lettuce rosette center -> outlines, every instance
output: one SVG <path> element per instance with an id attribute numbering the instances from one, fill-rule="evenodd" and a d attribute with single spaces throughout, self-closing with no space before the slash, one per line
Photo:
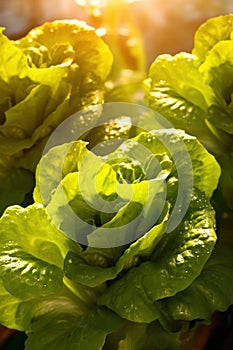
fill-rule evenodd
<path id="1" fill-rule="evenodd" d="M 87 150 L 86 145 L 83 141 L 78 141 L 70 145 L 60 146 L 56 149 L 51 149 L 41 162 L 37 172 L 38 180 L 34 195 L 35 199 L 45 204 L 48 212 L 56 224 L 71 238 L 84 245 L 89 245 L 102 248 L 107 247 L 121 246 L 133 241 L 143 235 L 158 222 L 165 220 L 169 205 L 166 201 L 166 187 L 165 183 L 172 169 L 172 162 L 166 154 L 158 154 L 158 159 L 146 146 L 141 144 L 140 140 L 136 139 L 127 140 L 113 152 L 104 156 L 99 156 Z M 51 174 L 50 167 L 56 163 L 62 170 L 62 178 L 60 178 L 61 173 L 53 173 L 53 177 L 49 178 L 46 174 Z M 66 153 L 64 160 L 57 156 Z M 79 154 L 79 161 L 75 160 L 75 154 Z M 138 158 L 134 156 L 139 149 Z M 71 159 L 74 163 L 69 163 Z"/>

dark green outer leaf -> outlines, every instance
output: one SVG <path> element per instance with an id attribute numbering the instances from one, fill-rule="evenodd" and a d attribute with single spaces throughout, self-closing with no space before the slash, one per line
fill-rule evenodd
<path id="1" fill-rule="evenodd" d="M 9 169 L 10 170 L 3 169 L 3 172 L 8 175 L 5 181 L 2 180 L 0 174 L 0 216 L 7 207 L 16 203 L 15 202 L 19 203 L 23 203 L 27 194 L 32 192 L 34 185 L 34 174 L 31 172 L 23 169 L 19 169 L 15 170 Z"/>
<path id="2" fill-rule="evenodd" d="M 58 292 L 62 287 L 63 274 L 62 270 L 53 264 L 49 264 L 45 261 L 38 259 L 20 247 L 19 248 L 13 241 L 5 245 L 2 249 L 0 260 L 0 264 L 1 278 L 5 287 L 10 294 L 18 298 L 26 299 L 32 297 L 48 295 Z"/>
<path id="3" fill-rule="evenodd" d="M 31 327 L 28 333 L 29 337 L 26 343 L 26 350 L 73 350 L 78 349 L 97 350 L 101 350 L 105 342 L 106 336 L 119 328 L 122 324 L 122 320 L 112 312 L 104 308 L 98 308 L 91 310 L 85 315 L 83 317 L 77 316 L 77 308 L 74 304 L 73 310 L 66 310 L 65 305 L 63 307 L 54 305 L 54 309 L 49 310 L 49 312 L 42 316 L 34 318 L 32 322 Z"/>
<path id="4" fill-rule="evenodd" d="M 107 281 L 112 280 L 123 270 L 126 270 L 139 263 L 141 259 L 149 258 L 153 251 L 165 232 L 167 220 L 167 215 L 162 223 L 154 227 L 143 236 L 129 246 L 129 248 L 124 251 L 114 266 L 106 267 L 108 266 L 101 266 L 102 262 L 107 263 L 103 256 L 101 260 L 101 254 L 104 254 L 104 250 L 98 249 L 93 250 L 91 257 L 92 248 L 89 248 L 86 253 L 84 252 L 79 255 L 69 252 L 65 259 L 64 266 L 66 276 L 71 280 L 77 283 L 80 283 L 86 286 L 95 287 Z"/>
<path id="5" fill-rule="evenodd" d="M 150 324 L 144 324 L 130 323 L 126 325 L 125 330 L 125 335 L 124 339 L 120 340 L 118 344 L 118 350 L 181 350 L 181 342 L 179 338 L 180 336 L 179 332 L 174 333 L 165 331 L 161 325 L 157 322 L 153 322 Z M 111 350 L 111 348 L 106 347 L 106 350 Z"/>
<path id="6" fill-rule="evenodd" d="M 140 266 L 133 268 L 121 278 L 111 285 L 104 295 L 99 299 L 99 303 L 107 306 L 123 317 L 131 321 L 138 322 L 150 322 L 159 317 L 159 310 L 156 304 L 152 305 L 154 301 L 162 299 L 166 297 L 175 295 L 177 292 L 186 289 L 200 273 L 203 267 L 210 256 L 214 246 L 216 239 L 214 228 L 214 212 L 205 197 L 199 194 L 193 197 L 189 210 L 182 225 L 173 232 L 164 236 L 157 248 L 151 261 L 142 263 Z"/>
<path id="7" fill-rule="evenodd" d="M 202 319 L 209 322 L 214 311 L 225 311 L 233 302 L 233 249 L 218 243 L 216 249 L 200 275 L 191 285 L 189 288 L 164 301 L 164 305 L 171 316 L 176 320 L 187 320 Z"/>

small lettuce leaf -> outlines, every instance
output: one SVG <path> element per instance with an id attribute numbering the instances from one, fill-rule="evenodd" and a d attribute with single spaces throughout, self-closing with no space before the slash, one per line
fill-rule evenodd
<path id="1" fill-rule="evenodd" d="M 89 234 L 87 238 L 90 245 L 95 247 L 106 248 L 110 246 L 120 246 L 138 239 L 141 235 L 149 230 L 157 221 L 162 210 L 160 210 L 164 202 L 159 200 L 159 194 L 163 192 L 164 189 L 163 184 L 163 178 L 159 178 L 135 184 L 123 186 L 130 188 L 126 193 L 132 191 L 133 193 L 132 197 L 129 203 L 121 207 L 114 217 L 111 220 L 99 227 Z"/>
<path id="2" fill-rule="evenodd" d="M 154 301 L 173 295 L 189 286 L 200 273 L 203 267 L 209 258 L 213 249 L 216 239 L 216 235 L 214 229 L 215 222 L 213 210 L 205 196 L 197 192 L 193 197 L 188 211 L 182 224 L 175 231 L 163 236 L 150 261 L 144 262 L 137 267 L 132 268 L 121 278 L 111 285 L 105 293 L 100 297 L 99 302 L 101 305 L 105 305 L 116 312 L 123 317 L 131 321 L 138 322 L 150 322 L 158 318 L 159 312 L 157 304 L 152 305 Z M 141 304 L 152 307 L 150 315 L 145 308 L 137 308 Z M 153 316 L 153 308 L 156 309 Z M 127 309 L 124 305 L 128 305 Z"/>
<path id="3" fill-rule="evenodd" d="M 212 104 L 209 108 L 209 112 L 208 119 L 211 123 L 229 134 L 233 134 L 233 126 L 232 128 L 233 118 L 232 114 L 233 108 L 233 99 L 232 97 L 233 93 L 231 79 L 228 78 L 233 76 L 233 53 L 232 55 L 233 47 L 233 40 L 229 41 L 222 41 L 216 44 L 209 53 L 207 58 L 200 67 L 200 71 L 202 74 L 206 82 L 215 92 L 218 96 L 218 103 Z"/>
<path id="4" fill-rule="evenodd" d="M 23 331 L 29 326 L 32 306 L 33 305 L 28 301 L 28 308 L 23 308 L 22 306 L 25 302 L 25 300 L 22 300 L 13 296 L 5 289 L 1 280 L 0 281 L 0 296 L 1 300 L 0 307 L 0 323 L 3 325 L 15 330 Z M 23 309 L 23 312 L 19 311 Z"/>
<path id="5" fill-rule="evenodd" d="M 196 56 L 186 53 L 180 53 L 174 56 L 168 55 L 160 55 L 151 65 L 148 78 L 144 85 L 146 93 L 145 99 L 151 108 L 159 112 L 163 115 L 177 128 L 186 130 L 189 133 L 200 136 L 205 135 L 206 138 L 210 133 L 205 121 L 208 106 L 216 101 L 216 97 L 212 89 L 205 82 L 202 75 L 199 71 L 198 62 Z"/>
<path id="6" fill-rule="evenodd" d="M 194 39 L 194 47 L 192 53 L 199 58 L 201 62 L 204 62 L 206 58 L 212 49 L 218 43 L 222 41 L 229 40 L 233 39 L 233 14 L 227 14 L 227 15 L 209 19 L 197 29 Z"/>
<path id="7" fill-rule="evenodd" d="M 52 194 L 56 189 L 63 177 L 64 177 L 70 173 L 77 172 L 84 157 L 87 155 L 88 151 L 86 147 L 87 143 L 82 141 L 78 141 L 72 143 L 64 144 L 55 147 L 49 150 L 42 158 L 37 168 L 36 173 L 36 184 L 33 195 L 35 202 L 43 204 L 46 207 L 51 200 Z M 45 182 L 46 184 L 46 191 L 45 188 Z"/>
<path id="8" fill-rule="evenodd" d="M 18 206 L 9 207 L 1 218 L 0 233 L 0 243 L 2 247 L 9 244 L 15 244 L 23 248 L 27 252 L 33 254 L 37 257 L 57 266 L 62 269 L 63 267 L 63 259 L 69 250 L 77 252 L 81 251 L 79 245 L 66 238 L 59 230 L 58 228 L 54 226 L 42 205 L 38 204 L 34 204 L 26 208 L 22 208 Z M 38 227 L 38 222 L 40 222 L 40 227 Z"/>
<path id="9" fill-rule="evenodd" d="M 210 199 L 218 184 L 220 173 L 220 167 L 213 156 L 208 152 L 196 138 L 187 134 L 181 130 L 176 131 L 171 129 L 163 130 L 153 130 L 154 123 L 153 121 L 151 127 L 152 131 L 148 133 L 140 133 L 135 139 L 135 141 L 146 147 L 155 154 L 162 153 L 168 153 L 173 164 L 173 168 L 172 175 L 176 177 L 180 182 L 185 181 L 192 182 L 189 172 L 192 172 L 193 182 L 193 186 L 203 192 Z M 166 168 L 170 166 L 166 162 Z M 186 163 L 190 160 L 190 164 Z M 189 188 L 188 183 L 186 188 Z"/>
<path id="10" fill-rule="evenodd" d="M 91 310 L 86 314 L 80 317 L 80 311 L 74 303 L 72 309 L 70 304 L 67 308 L 65 303 L 57 304 L 52 303 L 53 308 L 51 308 L 44 314 L 37 316 L 36 313 L 32 321 L 30 328 L 27 333 L 29 337 L 26 342 L 26 350 L 38 350 L 43 348 L 45 350 L 54 350 L 59 348 L 60 350 L 75 349 L 100 350 L 103 348 L 105 341 L 107 335 L 117 330 L 122 325 L 123 321 L 115 314 L 109 310 L 104 308 L 98 308 Z"/>

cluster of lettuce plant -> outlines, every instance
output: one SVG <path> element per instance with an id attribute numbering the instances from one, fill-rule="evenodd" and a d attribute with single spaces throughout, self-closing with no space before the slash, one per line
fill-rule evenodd
<path id="1" fill-rule="evenodd" d="M 90 27 L 81 22 L 54 21 L 32 30 L 25 38 L 15 42 L 8 40 L 1 32 L 0 41 L 2 51 L 0 62 L 0 165 L 2 209 L 12 203 L 22 203 L 34 185 L 34 174 L 37 163 L 36 182 L 33 196 L 34 204 L 24 207 L 17 205 L 7 207 L 0 220 L 0 324 L 26 333 L 28 337 L 25 344 L 25 350 L 71 350 L 75 349 L 100 350 L 181 350 L 193 329 L 200 323 L 209 323 L 215 310 L 224 311 L 233 303 L 233 247 L 224 245 L 218 238 L 219 227 L 215 224 L 215 211 L 210 202 L 220 177 L 220 166 L 203 144 L 216 156 L 222 167 L 221 184 L 225 184 L 230 172 L 232 130 L 231 115 L 231 86 L 226 78 L 231 72 L 232 23 L 233 17 L 229 15 L 208 21 L 196 34 L 195 48 L 192 54 L 182 53 L 174 57 L 167 55 L 158 57 L 151 68 L 149 77 L 146 81 L 146 98 L 152 108 L 160 111 L 176 126 L 185 130 L 164 129 L 154 130 L 154 122 L 150 114 L 141 116 L 138 128 L 130 130 L 128 124 L 123 131 L 128 138 L 113 151 L 100 156 L 90 150 L 97 143 L 122 132 L 116 122 L 109 125 L 111 135 L 103 134 L 108 126 L 94 128 L 85 138 L 90 138 L 90 143 L 80 140 L 51 148 L 41 159 L 41 153 L 50 134 L 62 121 L 74 112 L 94 104 L 104 103 L 103 86 L 111 67 L 112 57 L 109 49 Z M 180 146 L 181 142 L 189 154 L 192 166 L 192 190 L 188 199 L 183 195 L 184 204 L 188 204 L 184 217 L 172 230 L 168 229 L 175 210 L 181 182 L 180 173 L 185 178 L 188 172 L 186 160 Z M 99 199 L 105 204 L 101 209 L 95 205 Z M 89 126 L 95 125 L 95 121 L 88 120 Z"/>
<path id="2" fill-rule="evenodd" d="M 171 121 L 175 127 L 183 129 L 190 134 L 195 135 L 217 159 L 222 168 L 222 172 L 220 184 L 227 206 L 231 209 L 233 209 L 233 128 L 233 90 L 232 86 L 233 70 L 233 14 L 208 19 L 196 32 L 194 39 L 194 47 L 191 53 L 182 52 L 172 56 L 167 54 L 158 56 L 150 67 L 149 77 L 145 82 L 146 100 L 150 107 L 158 111 Z"/>
<path id="3" fill-rule="evenodd" d="M 75 20 L 71 21 L 55 21 L 51 23 L 47 23 L 32 30 L 22 39 L 15 41 L 9 40 L 3 33 L 2 27 L 0 37 L 1 56 L 0 61 L 0 192 L 0 213 L 10 204 L 27 202 L 27 195 L 32 192 L 34 185 L 34 176 L 35 168 L 40 158 L 47 139 L 53 130 L 65 119 L 73 113 L 86 108 L 90 105 L 104 103 L 103 86 L 111 69 L 113 59 L 110 49 L 96 33 L 94 29 L 80 21 Z"/>

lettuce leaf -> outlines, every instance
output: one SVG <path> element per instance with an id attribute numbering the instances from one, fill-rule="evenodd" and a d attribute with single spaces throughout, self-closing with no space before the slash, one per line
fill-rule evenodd
<path id="1" fill-rule="evenodd" d="M 48 312 L 44 314 L 35 315 L 32 321 L 28 334 L 29 336 L 26 342 L 26 350 L 38 350 L 42 348 L 46 350 L 54 350 L 58 348 L 62 350 L 80 348 L 78 349 L 98 350 L 102 349 L 107 335 L 118 329 L 121 325 L 122 321 L 119 317 L 109 310 L 102 308 L 97 308 L 80 317 L 79 312 L 75 304 L 66 305 L 63 301 L 62 305 L 57 304 Z"/>
<path id="2" fill-rule="evenodd" d="M 163 350 L 167 349 L 172 350 L 179 350 L 181 347 L 180 333 L 178 332 L 174 333 L 166 331 L 158 322 L 153 322 L 149 325 L 141 324 L 130 324 L 126 329 L 125 338 L 119 341 L 118 348 L 120 350 L 126 350 L 130 349 L 139 350 L 143 349 L 148 350 Z"/>
<path id="3" fill-rule="evenodd" d="M 27 349 L 44 348 L 51 349 L 51 341 L 56 349 L 59 343 L 59 349 L 66 349 L 74 346 L 96 349 L 101 349 L 107 334 L 116 330 L 123 321 L 108 309 L 93 307 L 93 311 L 87 308 L 86 304 L 90 304 L 90 293 L 79 288 L 77 296 L 73 287 L 65 281 L 63 271 L 63 259 L 68 251 L 79 252 L 81 248 L 61 234 L 52 223 L 41 205 L 34 205 L 24 209 L 16 206 L 8 209 L 1 219 L 0 245 L 2 253 L 0 260 L 1 281 L 0 288 L 1 302 L 1 321 L 9 327 L 21 330 L 27 330 L 29 334 L 26 346 Z M 84 334 L 94 332 L 92 341 Z M 74 337 L 64 339 L 64 335 L 70 335 L 74 333 Z M 38 219 L 42 225 L 38 228 Z M 48 329 L 52 330 L 48 338 Z M 41 343 L 37 341 L 39 336 Z M 14 221 L 17 216 L 18 220 Z"/>
<path id="4" fill-rule="evenodd" d="M 100 305 L 105 305 L 127 319 L 134 322 L 150 322 L 159 318 L 159 307 L 153 302 L 171 296 L 184 289 L 193 282 L 200 273 L 210 256 L 216 241 L 216 235 L 214 229 L 214 212 L 207 200 L 198 194 L 192 198 L 189 210 L 182 225 L 172 233 L 164 235 L 155 251 L 150 261 L 142 262 L 139 266 L 131 268 L 126 274 L 112 285 L 108 289 L 99 300 Z M 128 304 L 128 308 L 123 306 Z"/>
<path id="5" fill-rule="evenodd" d="M 217 310 L 220 311 L 226 311 L 233 302 L 232 284 L 233 284 L 232 272 L 233 264 L 233 253 L 232 248 L 217 243 L 216 249 L 198 278 L 185 290 L 176 294 L 174 297 L 166 299 L 161 303 L 174 320 L 205 320 L 205 322 L 210 322 L 213 312 Z"/>
<path id="6" fill-rule="evenodd" d="M 232 28 L 233 18 L 232 14 L 226 14 L 228 15 L 211 18 L 209 19 L 198 28 L 195 34 L 194 43 L 193 54 L 197 56 L 203 63 L 211 50 L 215 45 L 223 40 L 232 40 L 233 36 L 232 35 Z"/>

